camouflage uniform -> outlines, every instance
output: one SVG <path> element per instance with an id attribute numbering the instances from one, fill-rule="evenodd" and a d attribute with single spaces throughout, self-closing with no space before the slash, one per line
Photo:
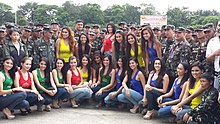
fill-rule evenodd
<path id="1" fill-rule="evenodd" d="M 5 57 L 5 52 L 6 48 L 5 50 L 5 44 L 1 42 L 0 43 L 0 68 L 2 68 L 3 60 Z"/>
<path id="2" fill-rule="evenodd" d="M 190 59 L 189 63 L 192 64 L 197 61 L 198 61 L 198 55 L 200 47 L 198 43 L 195 43 L 189 42 L 191 53 Z"/>
<path id="3" fill-rule="evenodd" d="M 162 53 L 163 57 L 162 57 L 164 62 L 166 62 L 167 59 L 169 55 L 168 56 L 170 48 L 172 44 L 173 44 L 175 40 L 174 39 L 172 40 L 163 39 L 165 40 L 161 41 L 162 45 Z"/>
<path id="4" fill-rule="evenodd" d="M 35 60 L 39 62 L 39 60 L 40 58 L 45 57 L 49 60 L 50 66 L 51 71 L 55 66 L 56 57 L 55 54 L 55 43 L 51 38 L 49 41 L 45 41 L 42 39 L 41 39 L 35 43 L 35 47 L 36 45 L 35 50 L 36 54 L 35 58 L 36 56 Z"/>
<path id="5" fill-rule="evenodd" d="M 91 57 L 92 57 L 94 52 L 96 51 L 100 51 L 102 47 L 102 42 L 100 37 L 99 37 L 95 38 L 95 39 L 91 44 Z"/>
<path id="6" fill-rule="evenodd" d="M 168 54 L 166 61 L 167 72 L 169 73 L 168 75 L 172 77 L 176 77 L 177 75 L 176 70 L 179 63 L 184 62 L 189 62 L 190 56 L 190 48 L 188 42 L 184 40 L 184 41 L 179 42 L 175 41 L 171 46 L 169 51 Z"/>
<path id="7" fill-rule="evenodd" d="M 21 40 L 21 44 L 22 43 L 26 46 L 28 53 L 29 56 L 32 57 L 33 57 L 34 53 L 34 46 L 35 44 L 33 43 L 35 42 L 30 39 L 29 38 L 26 42 L 26 43 Z"/>

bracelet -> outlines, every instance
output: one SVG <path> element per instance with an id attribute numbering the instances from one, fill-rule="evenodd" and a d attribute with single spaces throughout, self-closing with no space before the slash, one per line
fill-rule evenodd
<path id="1" fill-rule="evenodd" d="M 11 92 L 14 93 L 13 89 L 11 89 Z"/>

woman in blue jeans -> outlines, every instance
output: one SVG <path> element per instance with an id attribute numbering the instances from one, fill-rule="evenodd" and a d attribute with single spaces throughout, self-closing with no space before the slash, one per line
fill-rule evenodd
<path id="1" fill-rule="evenodd" d="M 143 97 L 144 93 L 143 87 L 144 87 L 146 83 L 145 78 L 143 74 L 140 70 L 140 68 L 137 59 L 135 57 L 131 57 L 129 60 L 129 66 L 127 70 L 127 73 L 122 83 L 122 85 L 124 89 L 122 90 L 122 94 L 118 95 L 118 101 L 125 103 L 131 103 L 133 104 L 133 108 L 131 109 L 130 110 L 131 113 L 136 113 L 139 107 L 138 103 L 140 102 Z"/>
<path id="2" fill-rule="evenodd" d="M 157 102 L 157 98 L 163 94 L 165 94 L 167 91 L 169 83 L 169 78 L 167 74 L 165 72 L 165 67 L 163 62 L 162 59 L 158 58 L 154 58 L 156 59 L 153 62 L 153 66 L 154 66 L 152 71 L 150 72 L 147 84 L 145 86 L 144 91 L 143 104 L 147 105 L 147 112 L 144 116 L 143 118 L 146 119 L 151 119 L 155 114 L 155 110 L 158 110 L 159 108 Z"/>
<path id="3" fill-rule="evenodd" d="M 165 94 L 160 96 L 157 100 L 158 104 L 160 108 L 158 111 L 158 115 L 163 117 L 166 116 L 172 116 L 171 108 L 173 104 L 174 105 L 175 105 L 179 103 L 182 99 L 185 92 L 186 86 L 185 82 L 188 80 L 189 76 L 189 64 L 185 62 L 183 62 L 179 64 L 177 68 L 177 73 L 178 77 L 175 80 L 171 89 L 168 93 Z"/>
<path id="4" fill-rule="evenodd" d="M 19 88 L 12 88 L 14 84 L 13 80 L 14 80 L 15 77 L 16 67 L 14 60 L 12 57 L 6 57 L 3 61 L 3 65 L 0 74 L 0 111 L 1 109 L 4 115 L 7 119 L 14 119 L 15 117 L 16 116 L 11 113 L 11 110 L 16 109 L 24 109 L 28 108 L 29 104 L 25 99 L 26 99 L 27 95 L 22 88 L 18 87 Z"/>
<path id="5" fill-rule="evenodd" d="M 110 104 L 117 103 L 118 101 L 117 97 L 120 93 L 121 95 L 122 88 L 123 90 L 122 82 L 125 76 L 126 68 L 126 58 L 124 57 L 119 57 L 117 63 L 117 67 L 115 76 L 116 80 L 116 87 L 115 91 L 114 91 L 108 94 L 110 95 L 106 96 L 104 100 L 106 104 Z M 122 104 L 117 107 L 121 108 L 125 105 L 123 104 Z"/>
<path id="6" fill-rule="evenodd" d="M 68 94 L 72 92 L 72 88 L 71 85 L 67 84 L 67 82 L 65 82 L 64 77 L 64 75 L 66 75 L 64 66 L 65 64 L 65 62 L 63 58 L 58 58 L 56 61 L 56 68 L 52 70 L 52 73 L 54 81 L 58 89 L 58 90 L 62 90 L 64 92 L 62 96 L 61 96 L 59 100 L 54 100 L 53 102 L 53 106 L 51 107 L 56 108 L 60 108 L 62 104 L 62 101 L 65 99 L 69 99 L 70 94 Z"/>
<path id="7" fill-rule="evenodd" d="M 50 64 L 47 58 L 44 57 L 40 59 L 39 64 L 39 68 L 38 68 L 32 72 L 35 83 L 38 90 L 40 94 L 41 94 L 45 101 L 44 103 L 45 107 L 45 111 L 50 111 L 51 109 L 51 108 L 50 104 L 55 100 L 61 99 L 62 95 L 64 94 L 64 90 L 61 90 L 57 88 L 55 84 L 53 79 L 52 74 L 50 71 Z M 43 111 L 42 106 L 40 103 L 37 107 L 38 112 L 39 111 Z"/>
<path id="8" fill-rule="evenodd" d="M 22 87 L 27 94 L 27 98 L 26 99 L 29 103 L 30 106 L 36 105 L 45 103 L 43 98 L 36 89 L 35 84 L 34 86 L 33 76 L 31 72 L 29 72 L 30 68 L 31 68 L 31 64 L 32 60 L 30 58 L 26 57 L 24 57 L 21 61 L 21 69 L 16 72 L 15 75 L 15 79 L 14 81 L 15 87 Z M 27 115 L 25 114 L 31 113 L 31 111 L 30 107 L 29 108 L 25 110 L 21 109 L 22 114 Z"/>
<path id="9" fill-rule="evenodd" d="M 79 69 L 77 67 L 77 58 L 75 56 L 71 56 L 69 59 L 70 67 L 71 67 L 67 72 L 67 82 L 71 87 L 73 91 L 73 92 L 70 93 L 70 97 L 71 105 L 73 108 L 76 108 L 80 105 L 76 102 L 80 102 L 82 100 L 87 99 L 91 97 L 90 90 L 88 87 L 88 83 L 84 82 L 83 83 L 83 79 Z"/>

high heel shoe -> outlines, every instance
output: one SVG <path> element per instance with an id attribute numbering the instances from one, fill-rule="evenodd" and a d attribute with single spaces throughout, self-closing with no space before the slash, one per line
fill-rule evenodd
<path id="1" fill-rule="evenodd" d="M 130 112 L 134 114 L 137 113 L 138 109 L 139 111 L 139 106 L 134 106 L 131 110 L 130 108 Z"/>
<path id="2" fill-rule="evenodd" d="M 142 117 L 146 120 L 149 120 L 153 118 L 156 114 L 154 110 L 150 110 L 152 111 L 147 111 L 146 115 Z"/>
<path id="3" fill-rule="evenodd" d="M 15 118 L 15 115 L 12 115 L 10 110 L 8 108 L 4 108 L 2 112 L 3 112 L 5 118 L 9 120 L 11 120 Z"/>
<path id="4" fill-rule="evenodd" d="M 70 101 L 71 101 L 72 108 L 78 108 L 78 104 L 77 106 L 75 99 L 71 99 Z"/>
<path id="5" fill-rule="evenodd" d="M 21 109 L 20 110 L 21 114 L 25 116 L 26 115 L 28 114 L 28 111 L 24 109 L 25 110 Z"/>

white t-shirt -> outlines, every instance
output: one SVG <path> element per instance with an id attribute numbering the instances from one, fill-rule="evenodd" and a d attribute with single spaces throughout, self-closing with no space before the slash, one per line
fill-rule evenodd
<path id="1" fill-rule="evenodd" d="M 211 39 L 210 38 L 209 44 L 208 42 L 206 53 L 206 57 L 207 57 L 211 54 L 220 49 L 220 41 L 219 37 L 215 37 Z M 215 56 L 214 61 L 214 67 L 216 72 L 220 72 L 220 68 L 219 64 L 220 56 Z"/>

